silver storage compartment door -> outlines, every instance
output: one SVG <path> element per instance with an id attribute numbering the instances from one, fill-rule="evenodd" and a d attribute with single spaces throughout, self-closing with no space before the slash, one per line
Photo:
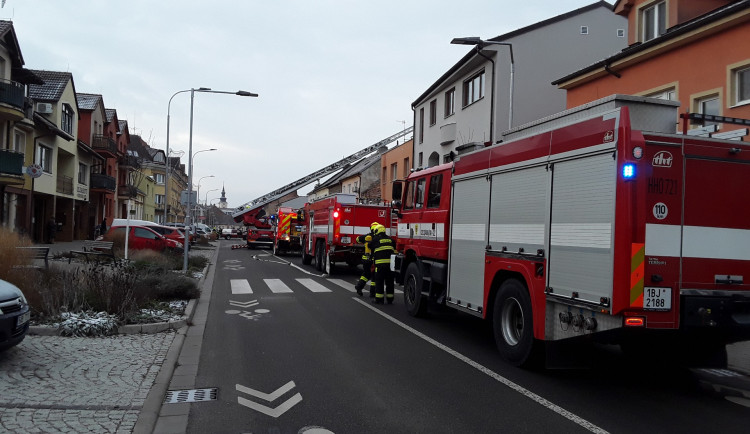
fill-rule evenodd
<path id="1" fill-rule="evenodd" d="M 547 194 L 549 186 L 549 173 L 544 165 L 493 175 L 492 180 L 490 223 L 490 244 L 493 251 L 500 251 L 505 247 L 509 253 L 518 253 L 521 248 L 524 253 L 534 255 L 540 249 L 545 249 L 545 228 L 548 217 L 548 209 Z"/>
<path id="2" fill-rule="evenodd" d="M 555 163 L 553 169 L 553 176 L 548 278 L 548 286 L 552 288 L 554 295 L 572 297 L 574 292 L 578 294 L 577 299 L 598 303 L 601 297 L 612 298 L 614 225 L 616 166 L 612 153 L 608 153 Z"/>
<path id="3" fill-rule="evenodd" d="M 477 312 L 479 307 L 483 307 L 485 248 L 487 244 L 487 221 L 488 215 L 490 182 L 483 176 L 482 178 L 456 181 L 453 186 L 453 201 L 449 264 L 448 303 Z"/>

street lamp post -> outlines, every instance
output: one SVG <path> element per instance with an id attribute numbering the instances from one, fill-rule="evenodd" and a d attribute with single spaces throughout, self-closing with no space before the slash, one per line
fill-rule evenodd
<path id="1" fill-rule="evenodd" d="M 209 175 L 200 178 L 197 184 L 196 193 L 197 191 L 196 198 L 196 210 L 199 208 L 200 204 L 200 186 L 202 179 L 214 177 L 214 175 Z M 195 216 L 193 221 L 197 220 L 197 216 Z"/>
<path id="2" fill-rule="evenodd" d="M 509 118 L 508 129 L 512 129 L 513 119 L 513 104 L 514 82 L 514 59 L 512 45 L 511 43 L 488 40 L 483 40 L 478 37 L 466 37 L 462 38 L 454 38 L 450 44 L 475 45 L 477 54 L 492 62 L 491 104 L 490 111 L 491 111 L 490 128 L 490 143 L 493 143 L 494 131 L 495 81 L 495 65 L 493 60 L 481 52 L 482 48 L 488 45 L 503 45 L 508 46 L 510 55 L 510 79 L 509 102 Z"/>
<path id="3" fill-rule="evenodd" d="M 213 189 L 206 192 L 205 198 L 204 202 L 205 206 L 208 206 L 208 201 L 207 197 L 209 193 L 214 191 L 218 191 L 220 189 L 216 188 L 218 189 Z"/>
<path id="4" fill-rule="evenodd" d="M 200 88 L 196 89 L 192 88 L 190 90 L 191 97 L 190 101 L 190 116 L 189 139 L 189 147 L 188 154 L 189 158 L 188 167 L 189 168 L 188 181 L 187 211 L 185 224 L 187 231 L 191 222 L 190 213 L 191 206 L 192 184 L 193 175 L 192 164 L 193 155 L 192 151 L 193 131 L 194 95 L 197 92 L 213 93 L 232 94 L 240 96 L 257 97 L 258 94 L 240 90 L 235 92 L 221 91 L 216 91 L 209 88 Z M 183 272 L 187 272 L 188 260 L 188 242 L 186 242 L 184 248 Z M 189 242 L 189 231 L 188 233 L 188 240 Z M 187 91 L 181 91 L 176 93 L 178 93 Z"/>

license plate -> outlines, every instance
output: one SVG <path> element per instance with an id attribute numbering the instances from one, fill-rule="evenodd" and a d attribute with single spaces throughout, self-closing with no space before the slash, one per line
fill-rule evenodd
<path id="1" fill-rule="evenodd" d="M 341 242 L 344 244 L 348 244 L 351 243 L 351 238 L 347 236 L 341 238 Z"/>
<path id="2" fill-rule="evenodd" d="M 27 311 L 27 312 L 18 317 L 17 322 L 16 328 L 19 328 L 24 325 L 24 324 L 30 320 L 30 311 Z"/>
<path id="3" fill-rule="evenodd" d="M 644 288 L 643 310 L 662 311 L 667 311 L 671 310 L 671 288 L 651 287 Z"/>

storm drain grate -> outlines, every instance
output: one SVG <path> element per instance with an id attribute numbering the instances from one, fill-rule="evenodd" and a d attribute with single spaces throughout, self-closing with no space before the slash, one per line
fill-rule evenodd
<path id="1" fill-rule="evenodd" d="M 176 390 L 167 392 L 164 401 L 165 404 L 174 403 L 186 403 L 197 402 L 212 401 L 217 399 L 218 388 L 206 388 L 204 389 Z"/>

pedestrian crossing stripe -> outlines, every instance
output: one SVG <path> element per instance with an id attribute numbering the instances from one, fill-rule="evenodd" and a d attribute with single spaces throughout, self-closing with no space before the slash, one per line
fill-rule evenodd
<path id="1" fill-rule="evenodd" d="M 263 281 L 271 292 L 275 294 L 293 293 L 292 289 L 280 279 L 263 279 Z M 233 295 L 242 294 L 253 294 L 253 290 L 246 279 L 230 279 L 231 290 Z M 319 293 L 334 292 L 322 284 L 310 278 L 297 278 L 296 281 L 312 292 Z M 354 284 L 342 279 L 326 279 L 326 281 L 353 293 L 356 292 Z M 396 288 L 395 293 L 400 294 L 404 292 Z"/>
<path id="2" fill-rule="evenodd" d="M 231 279 L 230 282 L 232 294 L 252 294 L 253 292 L 249 283 L 246 279 Z"/>

